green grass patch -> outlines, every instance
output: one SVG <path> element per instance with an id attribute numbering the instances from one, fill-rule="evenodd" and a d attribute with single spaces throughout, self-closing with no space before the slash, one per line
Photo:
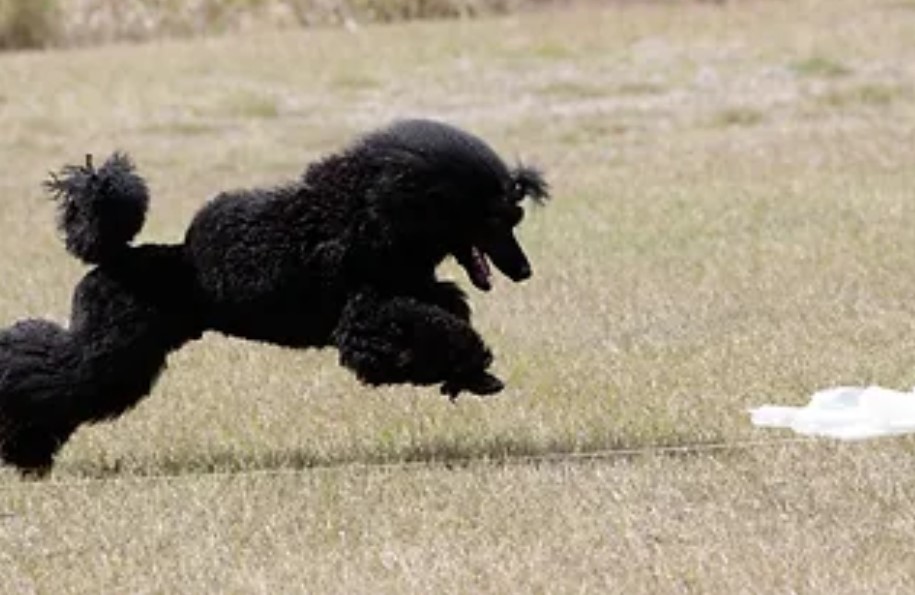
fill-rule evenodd
<path id="1" fill-rule="evenodd" d="M 330 80 L 330 86 L 332 90 L 346 92 L 358 92 L 374 90 L 380 88 L 383 84 L 375 77 L 367 74 L 353 73 L 342 73 Z"/>
<path id="2" fill-rule="evenodd" d="M 896 84 L 890 84 L 868 83 L 833 89 L 817 97 L 817 101 L 822 105 L 834 108 L 847 108 L 859 106 L 870 107 L 886 107 L 901 101 L 908 100 L 911 96 L 911 89 L 907 86 Z"/>
<path id="3" fill-rule="evenodd" d="M 268 94 L 251 91 L 238 91 L 229 94 L 220 100 L 217 111 L 224 116 L 241 119 L 273 119 L 280 116 L 280 104 L 276 98 Z"/>
<path id="4" fill-rule="evenodd" d="M 559 127 L 550 134 L 555 137 L 556 141 L 564 145 L 584 147 L 593 146 L 596 141 L 610 139 L 627 133 L 634 129 L 634 125 L 625 117 L 615 117 L 610 114 L 598 114 L 594 115 L 584 116 L 575 119 L 573 125 Z"/>
<path id="5" fill-rule="evenodd" d="M 176 121 L 160 123 L 144 127 L 143 131 L 150 134 L 181 137 L 207 135 L 217 133 L 222 129 L 221 127 L 210 123 L 189 120 L 187 121 Z"/>
<path id="6" fill-rule="evenodd" d="M 751 126 L 759 124 L 765 120 L 765 113 L 755 108 L 739 107 L 732 107 L 720 111 L 715 114 L 712 119 L 712 125 L 718 127 L 747 126 Z"/>
<path id="7" fill-rule="evenodd" d="M 820 56 L 816 56 L 797 61 L 791 64 L 792 71 L 801 76 L 809 77 L 836 78 L 847 76 L 853 73 L 853 69 L 838 61 Z"/>
<path id="8" fill-rule="evenodd" d="M 530 48 L 530 55 L 535 58 L 546 60 L 565 60 L 575 57 L 576 53 L 571 44 L 559 42 L 548 41 L 539 43 Z"/>
<path id="9" fill-rule="evenodd" d="M 605 85 L 588 82 L 569 80 L 551 82 L 542 86 L 537 89 L 537 94 L 549 97 L 561 99 L 590 99 L 603 97 L 607 97 L 611 94 L 611 90 Z"/>
<path id="10" fill-rule="evenodd" d="M 631 82 L 622 84 L 617 87 L 617 92 L 622 95 L 638 96 L 647 95 L 657 95 L 665 93 L 668 89 L 664 84 L 646 81 L 641 82 Z"/>

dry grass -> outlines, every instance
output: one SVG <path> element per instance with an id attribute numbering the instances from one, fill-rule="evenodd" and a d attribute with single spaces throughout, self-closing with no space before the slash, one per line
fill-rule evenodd
<path id="1" fill-rule="evenodd" d="M 409 470 L 337 469 L 303 474 L 215 476 L 170 481 L 127 480 L 64 486 L 30 485 L 3 493 L 6 518 L 0 518 L 0 551 L 6 552 L 4 586 L 12 591 L 67 592 L 122 592 L 551 593 L 740 593 L 876 593 L 907 592 L 911 587 L 914 479 L 911 450 L 870 446 L 774 448 L 722 457 L 640 458 L 612 463 L 493 467 L 486 464 L 448 470 L 420 468 Z"/>
<path id="2" fill-rule="evenodd" d="M 682 456 L 647 455 L 583 463 L 497 464 L 503 456 L 777 438 L 749 427 L 745 408 L 768 401 L 801 402 L 814 389 L 833 384 L 874 382 L 898 388 L 915 386 L 915 206 L 913 65 L 915 14 L 894 2 L 811 1 L 685 6 L 642 5 L 476 21 L 283 34 L 0 57 L 0 154 L 6 173 L 0 180 L 0 324 L 28 315 L 65 317 L 71 285 L 83 271 L 62 253 L 37 183 L 52 166 L 116 148 L 132 151 L 156 193 L 146 240 L 177 239 L 200 202 L 220 189 L 293 177 L 305 162 L 366 128 L 405 114 L 439 116 L 478 131 L 506 153 L 545 165 L 555 186 L 556 203 L 530 217 L 522 233 L 537 273 L 524 287 L 501 283 L 491 295 L 473 294 L 479 325 L 498 353 L 498 369 L 511 384 L 504 397 L 447 404 L 427 389 L 363 390 L 325 353 L 298 353 L 211 337 L 177 354 L 155 395 L 119 423 L 83 430 L 65 450 L 52 482 L 31 484 L 0 472 L 0 584 L 11 591 L 450 592 L 905 592 L 913 587 L 913 440 L 904 438 L 855 445 L 795 444 Z M 454 465 L 374 468 L 363 463 L 450 460 Z"/>
<path id="3" fill-rule="evenodd" d="M 173 37 L 192 37 L 232 32 L 323 26 L 342 26 L 354 28 L 362 24 L 420 19 L 466 18 L 506 13 L 562 0 L 385 0 L 381 2 L 373 0 L 0 0 L 0 49 L 92 45 L 119 40 L 137 41 Z"/>

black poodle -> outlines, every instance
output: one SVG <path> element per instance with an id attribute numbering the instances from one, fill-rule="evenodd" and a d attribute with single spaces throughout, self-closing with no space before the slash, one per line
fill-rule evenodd
<path id="1" fill-rule="evenodd" d="M 483 395 L 501 391 L 503 383 L 487 371 L 493 356 L 471 324 L 465 296 L 455 284 L 436 279 L 436 268 L 449 254 L 459 262 L 477 289 L 490 290 L 490 263 L 515 282 L 531 276 L 529 262 L 512 232 L 524 216 L 520 204 L 526 196 L 540 203 L 547 198 L 547 186 L 538 171 L 524 167 L 511 169 L 481 139 L 446 124 L 410 119 L 364 136 L 347 149 L 311 165 L 298 181 L 277 188 L 228 192 L 215 197 L 194 218 L 182 244 L 128 245 L 143 225 L 148 202 L 147 186 L 125 155 L 115 154 L 96 170 L 88 157 L 85 166 L 68 166 L 47 183 L 59 205 L 59 224 L 69 252 L 94 267 L 75 288 L 69 329 L 45 320 L 26 320 L 0 331 L 0 459 L 30 475 L 47 473 L 56 453 L 80 424 L 112 419 L 131 408 L 151 389 L 170 352 L 209 331 L 297 348 L 334 346 L 340 351 L 340 362 L 367 384 L 441 384 L 441 392 L 453 399 L 462 391 Z"/>

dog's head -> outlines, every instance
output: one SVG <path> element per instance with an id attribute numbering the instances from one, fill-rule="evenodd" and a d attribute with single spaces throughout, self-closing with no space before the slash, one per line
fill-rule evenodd
<path id="1" fill-rule="evenodd" d="M 548 196 L 546 184 L 538 170 L 527 167 L 518 167 L 503 179 L 499 193 L 490 194 L 485 202 L 482 216 L 468 222 L 468 233 L 458 238 L 452 250 L 452 254 L 467 273 L 474 286 L 487 292 L 491 287 L 491 274 L 490 261 L 502 273 L 514 282 L 520 282 L 530 277 L 532 273 L 529 261 L 515 235 L 514 230 L 524 218 L 524 211 L 520 204 L 528 198 L 541 204 Z"/>
<path id="2" fill-rule="evenodd" d="M 509 168 L 489 146 L 477 137 L 449 125 L 427 120 L 407 120 L 364 138 L 360 148 L 370 154 L 381 170 L 376 199 L 386 213 L 385 219 L 395 227 L 395 235 L 436 263 L 450 254 L 463 267 L 474 286 L 485 291 L 490 290 L 492 276 L 490 262 L 512 281 L 519 282 L 531 277 L 531 265 L 513 232 L 525 216 L 522 203 L 527 199 L 542 204 L 548 197 L 548 187 L 539 170 L 524 166 Z"/>

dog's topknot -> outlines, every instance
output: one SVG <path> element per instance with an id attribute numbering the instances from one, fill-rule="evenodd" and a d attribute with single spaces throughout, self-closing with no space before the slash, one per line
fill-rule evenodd
<path id="1" fill-rule="evenodd" d="M 507 166 L 491 147 L 475 135 L 445 123 L 423 119 L 407 119 L 397 121 L 385 128 L 365 136 L 357 147 L 389 162 L 412 163 L 437 174 L 447 171 L 478 177 L 482 172 L 488 172 L 494 180 L 505 180 L 509 174 Z"/>
<path id="2" fill-rule="evenodd" d="M 526 198 L 531 199 L 536 204 L 544 204 L 550 197 L 549 186 L 539 169 L 532 167 L 523 165 L 519 165 L 512 173 L 513 183 L 513 190 L 512 197 L 515 202 L 520 202 Z"/>
<path id="3" fill-rule="evenodd" d="M 88 263 L 100 263 L 123 250 L 140 230 L 144 222 L 149 200 L 148 189 L 143 179 L 135 173 L 134 165 L 126 154 L 114 153 L 98 170 L 92 165 L 92 155 L 87 155 L 86 164 L 79 166 L 67 165 L 58 173 L 52 173 L 45 186 L 58 205 L 58 227 L 64 236 L 67 250 L 75 256 Z"/>

